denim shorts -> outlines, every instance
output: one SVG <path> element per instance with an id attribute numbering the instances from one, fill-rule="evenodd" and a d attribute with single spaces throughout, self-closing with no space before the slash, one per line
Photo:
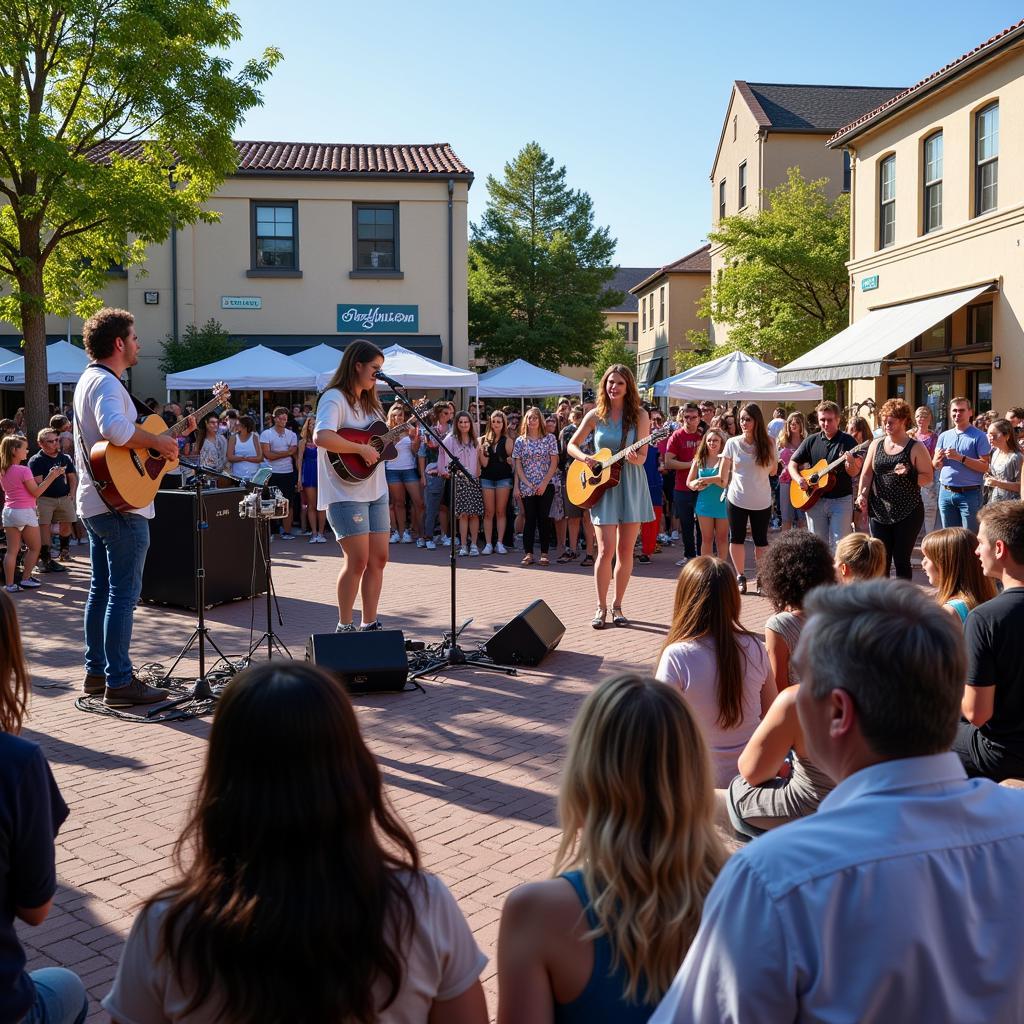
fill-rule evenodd
<path id="1" fill-rule="evenodd" d="M 513 480 L 510 478 L 499 480 L 491 480 L 480 478 L 479 483 L 482 489 L 489 489 L 494 490 L 503 489 L 507 489 L 511 490 L 513 485 Z"/>
<path id="2" fill-rule="evenodd" d="M 327 520 L 338 540 L 349 537 L 377 533 L 390 534 L 390 519 L 388 497 L 384 495 L 372 502 L 343 501 L 331 503 L 327 510 Z"/>
<path id="3" fill-rule="evenodd" d="M 4 507 L 2 513 L 2 525 L 6 528 L 21 529 L 38 526 L 38 514 L 36 508 L 16 508 Z"/>
<path id="4" fill-rule="evenodd" d="M 409 484 L 418 484 L 420 481 L 420 476 L 418 470 L 414 468 L 402 469 L 392 469 L 385 467 L 386 480 L 389 485 L 398 483 Z"/>

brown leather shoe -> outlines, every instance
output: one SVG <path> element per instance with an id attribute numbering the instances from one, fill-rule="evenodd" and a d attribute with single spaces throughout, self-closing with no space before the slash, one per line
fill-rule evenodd
<path id="1" fill-rule="evenodd" d="M 104 693 L 104 704 L 109 707 L 125 707 L 158 703 L 169 699 L 170 695 L 168 691 L 145 683 L 134 674 L 131 680 L 127 685 L 114 688 L 106 686 Z"/>
<path id="2" fill-rule="evenodd" d="M 85 677 L 83 689 L 86 696 L 103 696 L 105 691 L 105 676 L 101 674 L 98 675 L 88 674 Z"/>

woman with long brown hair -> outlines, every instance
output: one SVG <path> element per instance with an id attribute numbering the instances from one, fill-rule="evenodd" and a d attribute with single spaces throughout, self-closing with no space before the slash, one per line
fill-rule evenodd
<path id="1" fill-rule="evenodd" d="M 647 450 L 645 446 L 625 457 L 619 484 L 605 491 L 591 510 L 592 522 L 596 528 L 598 549 L 594 572 L 598 606 L 592 624 L 595 629 L 603 629 L 607 612 L 607 594 L 613 575 L 612 564 L 615 559 L 612 622 L 617 626 L 628 626 L 630 621 L 623 615 L 622 605 L 633 567 L 634 547 L 642 524 L 655 518 L 644 468 Z M 599 465 L 593 456 L 582 450 L 588 439 L 594 434 L 594 450 L 608 449 L 615 453 L 650 435 L 650 415 L 641 403 L 638 389 L 631 370 L 622 364 L 613 364 L 606 369 L 597 388 L 596 407 L 587 413 L 567 446 L 568 455 L 596 469 Z"/>
<path id="2" fill-rule="evenodd" d="M 672 620 L 655 674 L 658 679 L 678 686 L 694 711 L 710 747 L 716 787 L 726 786 L 736 773 L 737 758 L 777 693 L 765 646 L 740 623 L 741 600 L 736 582 L 725 560 L 700 555 L 681 570 L 676 588 Z"/>
<path id="3" fill-rule="evenodd" d="M 364 480 L 352 483 L 342 480 L 332 467 L 328 458 L 329 452 L 358 454 L 369 468 L 376 466 L 380 453 L 371 445 L 347 440 L 337 432 L 342 428 L 364 428 L 384 416 L 377 394 L 375 372 L 383 366 L 384 356 L 379 347 L 364 339 L 353 339 L 346 348 L 339 365 L 318 402 L 314 438 L 318 451 L 318 509 L 323 510 L 343 552 L 344 558 L 337 584 L 338 632 L 354 631 L 353 610 L 357 594 L 361 597 L 362 629 L 380 629 L 377 610 L 389 548 L 389 519 L 388 494 L 385 473 L 377 469 Z"/>
<path id="4" fill-rule="evenodd" d="M 506 533 L 508 505 L 513 486 L 515 473 L 512 461 L 512 454 L 514 442 L 506 415 L 501 409 L 495 409 L 489 416 L 487 430 L 479 440 L 480 484 L 483 493 L 484 511 L 483 528 L 485 543 L 482 553 L 486 556 L 493 553 L 504 554 L 508 551 L 503 542 Z"/>
<path id="5" fill-rule="evenodd" d="M 388 804 L 378 767 L 361 736 L 354 710 L 339 679 L 317 667 L 294 661 L 260 665 L 237 676 L 218 704 L 194 808 L 175 849 L 178 878 L 146 901 L 130 933 L 113 988 L 102 1004 L 115 1021 L 259 1024 L 284 1021 L 300 1024 L 453 1021 L 462 1024 L 485 1024 L 488 1015 L 478 976 L 485 962 L 452 895 L 439 879 L 423 871 L 413 836 Z"/>
<path id="6" fill-rule="evenodd" d="M 394 443 L 398 454 L 385 468 L 385 472 L 393 518 L 394 531 L 389 539 L 391 543 L 410 543 L 414 541 L 413 533 L 420 534 L 424 512 L 423 497 L 417 460 L 419 449 L 419 433 L 415 420 L 409 424 L 409 430 Z M 387 418 L 388 429 L 393 429 L 405 421 L 406 413 L 404 406 L 396 401 L 389 408 Z M 407 497 L 410 510 L 408 523 L 406 515 Z"/>
<path id="7" fill-rule="evenodd" d="M 985 575 L 977 555 L 978 537 L 961 526 L 941 529 L 925 535 L 922 542 L 922 567 L 931 585 L 937 589 L 936 599 L 943 608 L 956 616 L 964 623 L 970 610 L 996 596 L 992 579 Z"/>
<path id="8" fill-rule="evenodd" d="M 674 688 L 637 674 L 629 673 L 603 680 L 584 702 L 572 728 L 559 801 L 563 835 L 555 861 L 556 877 L 516 888 L 504 905 L 498 942 L 499 1024 L 546 1021 L 574 1024 L 608 1021 L 630 1024 L 646 1023 L 671 982 L 697 930 L 705 898 L 726 857 L 713 823 L 714 799 L 706 745 L 689 704 Z"/>

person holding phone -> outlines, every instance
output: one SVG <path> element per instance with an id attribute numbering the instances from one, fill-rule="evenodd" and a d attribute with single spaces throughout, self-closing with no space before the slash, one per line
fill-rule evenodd
<path id="1" fill-rule="evenodd" d="M 68 570 L 51 556 L 51 523 L 58 523 L 60 531 L 60 562 L 69 561 L 72 525 L 78 522 L 75 506 L 75 492 L 77 488 L 77 476 L 74 464 L 70 457 L 61 451 L 60 435 L 53 427 L 47 427 L 38 432 L 37 439 L 41 449 L 27 461 L 36 485 L 41 485 L 54 465 L 64 470 L 37 498 L 37 508 L 41 540 L 40 555 L 36 570 L 39 573 L 61 573 Z"/>

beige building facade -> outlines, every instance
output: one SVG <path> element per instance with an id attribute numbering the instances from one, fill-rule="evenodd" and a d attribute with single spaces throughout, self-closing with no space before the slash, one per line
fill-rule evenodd
<path id="1" fill-rule="evenodd" d="M 416 146 L 339 146 L 238 141 L 239 169 L 218 190 L 207 206 L 221 215 L 218 224 L 196 224 L 175 231 L 165 244 L 149 246 L 144 264 L 112 275 L 102 301 L 134 312 L 142 349 L 140 362 L 131 375 L 135 395 L 163 395 L 164 379 L 158 367 L 164 337 L 180 337 L 190 323 L 200 327 L 213 317 L 244 347 L 260 344 L 291 354 L 323 342 L 341 351 L 353 336 L 370 337 L 383 348 L 395 342 L 436 359 L 466 367 L 469 358 L 467 294 L 468 192 L 474 176 L 447 144 Z M 50 317 L 46 328 L 51 341 L 67 335 L 69 321 Z M 13 327 L 0 324 L 0 345 L 14 349 L 19 341 Z M 71 335 L 81 334 L 81 320 L 71 319 Z"/>
<path id="2" fill-rule="evenodd" d="M 968 396 L 978 411 L 1024 404 L 1024 67 L 1024 22 L 1010 28 L 835 134 L 830 146 L 847 150 L 852 156 L 851 327 L 844 335 L 863 349 L 862 359 L 851 349 L 846 360 L 874 373 L 845 376 L 834 355 L 844 338 L 834 339 L 791 364 L 819 379 L 840 380 L 842 397 L 851 404 L 879 405 L 890 397 L 903 397 L 914 406 L 929 405 L 939 426 L 948 424 L 948 403 L 952 397 Z"/>

